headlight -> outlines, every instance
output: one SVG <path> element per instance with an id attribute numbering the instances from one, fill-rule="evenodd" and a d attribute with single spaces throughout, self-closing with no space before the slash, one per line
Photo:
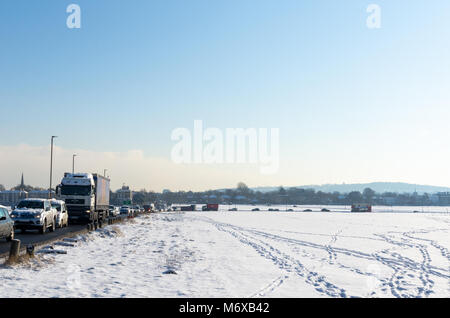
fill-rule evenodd
<path id="1" fill-rule="evenodd" d="M 36 214 L 34 217 L 38 219 L 42 218 L 41 217 L 41 214 Z"/>

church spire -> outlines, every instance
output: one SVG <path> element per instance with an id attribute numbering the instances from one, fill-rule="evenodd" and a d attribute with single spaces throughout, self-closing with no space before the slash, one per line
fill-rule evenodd
<path id="1" fill-rule="evenodd" d="M 22 171 L 21 181 L 20 190 L 24 191 L 25 186 L 24 181 L 24 176 Z"/>

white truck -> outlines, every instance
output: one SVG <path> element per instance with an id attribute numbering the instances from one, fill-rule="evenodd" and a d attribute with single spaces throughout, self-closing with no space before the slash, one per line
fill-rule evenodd
<path id="1" fill-rule="evenodd" d="M 110 190 L 110 180 L 98 174 L 84 173 L 65 173 L 60 185 L 57 186 L 57 195 L 59 200 L 64 200 L 68 211 L 70 223 L 83 223 L 81 224 L 93 223 L 96 228 L 101 226 L 108 217 L 109 212 Z"/>

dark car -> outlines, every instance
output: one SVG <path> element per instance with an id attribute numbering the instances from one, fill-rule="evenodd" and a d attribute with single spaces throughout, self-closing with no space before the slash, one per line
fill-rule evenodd
<path id="1" fill-rule="evenodd" d="M 324 208 L 320 211 L 325 212 L 330 212 L 330 210 L 325 208 Z"/>
<path id="2" fill-rule="evenodd" d="M 5 207 L 1 206 L 0 207 L 0 238 L 6 238 L 7 241 L 10 241 L 14 239 L 14 222 L 11 218 L 8 211 Z"/>

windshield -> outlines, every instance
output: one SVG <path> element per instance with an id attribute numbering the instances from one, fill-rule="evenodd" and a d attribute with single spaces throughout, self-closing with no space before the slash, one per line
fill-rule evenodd
<path id="1" fill-rule="evenodd" d="M 63 185 L 61 188 L 61 194 L 64 195 L 76 195 L 83 196 L 90 195 L 91 191 L 91 186 L 81 186 L 67 185 Z"/>
<path id="2" fill-rule="evenodd" d="M 61 204 L 59 203 L 53 202 L 52 201 L 51 206 L 57 210 L 57 211 L 61 211 Z"/>
<path id="3" fill-rule="evenodd" d="M 17 208 L 21 208 L 38 209 L 44 209 L 44 202 L 42 201 L 22 201 L 18 204 Z"/>

